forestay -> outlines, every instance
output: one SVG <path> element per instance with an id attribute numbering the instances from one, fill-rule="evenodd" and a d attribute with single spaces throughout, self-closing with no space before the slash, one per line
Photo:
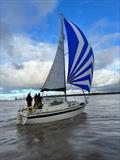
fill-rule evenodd
<path id="1" fill-rule="evenodd" d="M 82 31 L 74 24 L 70 21 L 64 18 L 64 21 L 67 34 L 69 55 L 69 56 L 68 75 L 67 80 L 68 83 L 79 87 L 90 92 L 90 89 L 92 81 L 93 74 L 94 58 L 93 52 L 91 47 Z"/>

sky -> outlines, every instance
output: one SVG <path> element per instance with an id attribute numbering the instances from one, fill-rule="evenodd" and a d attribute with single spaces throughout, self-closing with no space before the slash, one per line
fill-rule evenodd
<path id="1" fill-rule="evenodd" d="M 39 88 L 43 85 L 46 79 L 54 59 L 55 54 L 56 52 L 59 35 L 59 13 L 63 13 L 64 16 L 69 19 L 77 25 L 85 34 L 93 49 L 95 57 L 95 62 L 93 82 L 91 91 L 97 92 L 120 91 L 120 0 L 43 0 L 0 0 L 0 99 L 11 99 L 16 96 L 23 97 L 31 90 L 33 95 L 35 92 L 39 92 Z M 66 37 L 65 40 L 65 51 L 67 54 L 67 48 Z"/>

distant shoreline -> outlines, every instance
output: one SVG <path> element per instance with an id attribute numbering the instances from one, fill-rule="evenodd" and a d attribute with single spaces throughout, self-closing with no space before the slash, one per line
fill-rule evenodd
<path id="1" fill-rule="evenodd" d="M 100 92 L 102 93 L 98 92 L 100 93 L 95 93 L 85 94 L 85 96 L 95 96 L 95 95 L 99 96 L 100 95 L 109 95 L 116 94 L 120 94 L 120 92 Z M 17 100 L 15 101 L 20 100 L 25 100 L 25 96 L 24 98 L 10 99 L 12 100 L 8 99 L 10 100 L 7 99 L 5 100 L 6 99 L 2 100 L 1 98 L 0 102 L 1 101 L 12 101 Z M 51 95 L 47 96 L 42 96 L 45 98 L 59 97 L 64 97 L 64 95 Z M 68 97 L 77 96 L 84 96 L 83 94 L 67 94 Z"/>

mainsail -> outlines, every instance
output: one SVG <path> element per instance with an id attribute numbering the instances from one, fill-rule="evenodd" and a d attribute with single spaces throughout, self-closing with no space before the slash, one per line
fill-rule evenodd
<path id="1" fill-rule="evenodd" d="M 60 28 L 60 34 L 58 46 L 55 58 L 52 66 L 48 76 L 43 86 L 41 91 L 65 91 L 66 89 L 65 74 L 65 67 L 64 52 L 64 41 L 63 26 L 63 18 L 61 15 Z"/>
<path id="2" fill-rule="evenodd" d="M 92 49 L 90 45 L 82 31 L 74 24 L 70 21 L 64 18 L 64 21 L 67 34 L 69 55 L 69 56 L 68 75 L 67 80 L 68 83 L 79 87 L 83 89 L 84 90 L 88 90 L 86 91 L 90 92 L 90 89 L 93 75 L 94 57 Z"/>

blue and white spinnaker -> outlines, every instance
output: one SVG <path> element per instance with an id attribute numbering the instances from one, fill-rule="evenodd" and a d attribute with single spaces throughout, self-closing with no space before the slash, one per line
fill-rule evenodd
<path id="1" fill-rule="evenodd" d="M 84 34 L 83 33 L 77 26 L 67 19 L 64 18 L 64 22 L 67 34 L 68 44 L 69 61 L 68 70 L 68 74 L 67 81 L 68 83 L 79 87 L 90 92 L 91 85 L 92 81 L 93 73 L 94 61 L 94 57 L 92 49 Z"/>

